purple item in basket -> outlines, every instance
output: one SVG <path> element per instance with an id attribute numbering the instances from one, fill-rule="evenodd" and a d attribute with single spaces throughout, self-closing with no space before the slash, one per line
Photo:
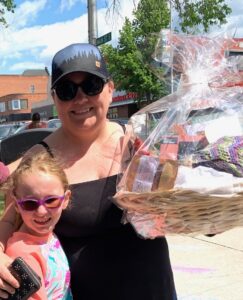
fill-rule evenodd
<path id="1" fill-rule="evenodd" d="M 204 149 L 194 153 L 192 160 L 193 160 L 193 167 L 201 166 L 210 167 L 219 171 L 229 173 L 237 177 L 243 177 L 243 136 L 234 136 L 232 137 L 226 136 L 219 139 L 214 143 L 210 144 Z"/>

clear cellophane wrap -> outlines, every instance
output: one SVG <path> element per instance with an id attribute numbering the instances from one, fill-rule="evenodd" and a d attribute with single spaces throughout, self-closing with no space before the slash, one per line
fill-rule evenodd
<path id="1" fill-rule="evenodd" d="M 173 69 L 182 75 L 177 91 L 141 109 L 131 117 L 128 123 L 125 139 L 127 143 L 124 149 L 121 170 L 122 175 L 117 184 L 117 191 L 113 201 L 124 210 L 123 222 L 130 222 L 141 237 L 150 239 L 168 234 L 212 234 L 221 232 L 243 224 L 243 92 L 242 85 L 243 79 L 240 73 L 238 57 L 227 57 L 227 51 L 235 43 L 233 39 L 220 36 L 215 38 L 183 35 L 170 33 L 167 41 L 171 48 L 173 55 Z M 156 48 L 155 57 L 160 50 Z"/>

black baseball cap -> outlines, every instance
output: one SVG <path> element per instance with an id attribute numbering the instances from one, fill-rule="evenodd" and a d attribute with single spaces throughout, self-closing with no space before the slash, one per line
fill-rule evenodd
<path id="1" fill-rule="evenodd" d="M 91 44 L 85 43 L 75 43 L 77 44 L 72 44 L 62 49 L 55 54 L 52 61 L 52 77 L 51 88 L 54 88 L 58 81 L 66 75 L 70 73 L 79 71 L 88 73 L 93 74 L 105 80 L 107 80 L 110 76 L 106 67 L 105 61 L 99 49 L 95 46 Z"/>

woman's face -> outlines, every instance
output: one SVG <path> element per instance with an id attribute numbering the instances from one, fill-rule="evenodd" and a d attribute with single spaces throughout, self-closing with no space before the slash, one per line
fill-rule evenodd
<path id="1" fill-rule="evenodd" d="M 87 130 L 88 132 L 94 129 L 105 121 L 107 113 L 109 106 L 112 101 L 112 95 L 114 87 L 113 83 L 114 82 L 110 81 L 105 84 L 103 90 L 100 94 L 93 96 L 89 96 L 85 94 L 81 88 L 78 88 L 77 94 L 73 99 L 68 101 L 64 101 L 60 100 L 55 91 L 53 94 L 53 98 L 58 111 L 58 115 L 62 122 L 63 128 L 67 128 L 75 133 L 78 129 L 82 129 L 82 133 Z M 75 72 L 65 76 L 62 81 L 68 80 L 78 84 L 82 83 L 90 74 L 82 72 Z"/>

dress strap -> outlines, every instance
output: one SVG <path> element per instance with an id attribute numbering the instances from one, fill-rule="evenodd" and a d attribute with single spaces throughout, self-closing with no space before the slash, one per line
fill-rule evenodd
<path id="1" fill-rule="evenodd" d="M 39 144 L 43 146 L 50 155 L 51 157 L 55 157 L 54 156 L 49 146 L 46 142 L 42 141 L 37 144 Z"/>

